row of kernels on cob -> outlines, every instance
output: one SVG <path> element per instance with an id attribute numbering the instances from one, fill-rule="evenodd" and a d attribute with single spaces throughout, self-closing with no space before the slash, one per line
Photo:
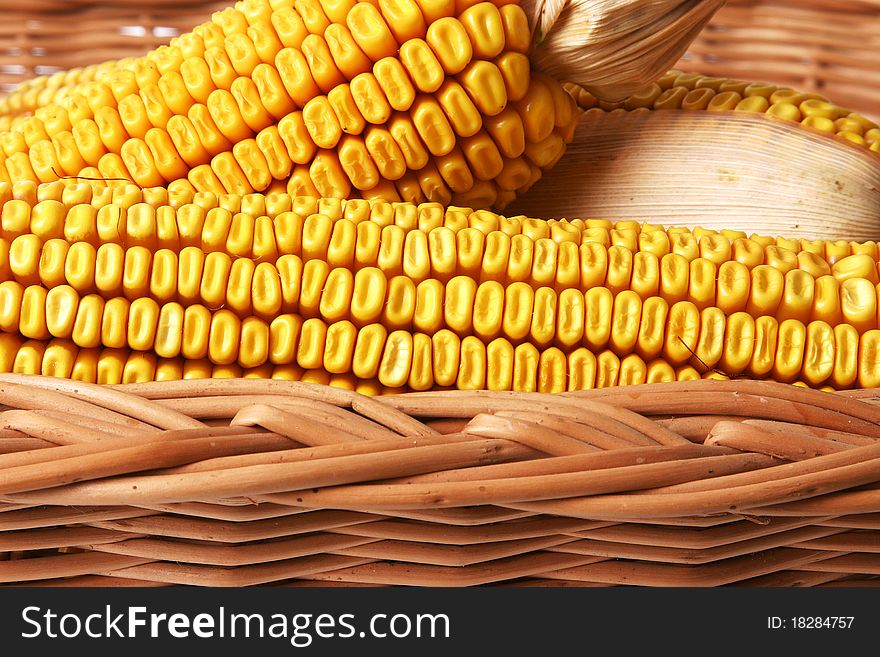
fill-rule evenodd
<path id="1" fill-rule="evenodd" d="M 848 342 L 836 352 L 854 352 L 850 341 L 866 340 L 866 350 L 878 336 L 876 295 L 873 300 L 873 325 L 858 321 L 861 306 L 829 320 L 723 309 L 686 301 L 671 302 L 660 296 L 641 297 L 630 289 L 614 293 L 606 287 L 592 287 L 584 293 L 571 288 L 558 295 L 550 288 L 515 283 L 506 287 L 494 281 L 477 286 L 471 277 L 456 277 L 445 285 L 431 278 L 417 285 L 404 275 L 387 282 L 379 269 L 362 269 L 354 276 L 344 268 L 342 276 L 328 278 L 326 264 L 314 259 L 298 272 L 304 284 L 286 287 L 277 278 L 258 290 L 245 278 L 234 277 L 212 292 L 204 283 L 192 286 L 192 297 L 180 301 L 158 300 L 145 296 L 115 296 L 107 289 L 85 295 L 67 284 L 48 289 L 38 284 L 25 286 L 13 281 L 0 282 L 0 330 L 37 340 L 70 339 L 79 347 L 131 348 L 136 351 L 154 350 L 163 357 L 209 358 L 218 365 L 238 361 L 244 366 L 259 366 L 272 354 L 294 350 L 301 326 L 312 326 L 306 345 L 337 335 L 330 343 L 353 346 L 359 330 L 426 334 L 452 333 L 463 339 L 471 336 L 485 343 L 501 338 L 512 344 L 530 343 L 543 349 L 554 345 L 568 352 L 583 346 L 595 352 L 608 348 L 621 356 L 636 352 L 648 359 L 660 357 L 678 366 L 693 358 L 710 368 L 722 361 L 723 371 L 738 373 L 747 367 L 752 375 L 820 382 L 833 374 L 812 361 L 833 362 L 836 350 L 831 336 L 840 333 Z M 853 372 L 837 373 L 835 383 L 839 385 Z M 868 354 L 863 363 L 866 372 L 872 371 Z M 318 367 L 310 362 L 299 362 L 302 367 Z M 203 304 L 211 300 L 219 304 L 212 308 Z"/>
<path id="2" fill-rule="evenodd" d="M 674 70 L 667 73 L 656 82 L 626 99 L 616 103 L 600 101 L 587 91 L 571 84 L 564 85 L 577 101 L 580 108 L 595 113 L 616 111 L 659 110 L 735 111 L 762 114 L 800 123 L 806 127 L 844 139 L 875 152 L 880 152 L 880 126 L 874 121 L 840 106 L 817 94 L 800 92 L 790 88 L 769 84 L 713 77 Z"/>
<path id="3" fill-rule="evenodd" d="M 567 353 L 555 347 L 540 350 L 527 342 L 516 346 L 501 338 L 485 344 L 471 335 L 462 340 L 450 332 L 440 332 L 432 336 L 399 332 L 383 335 L 383 328 L 360 332 L 373 340 L 357 354 L 367 353 L 365 362 L 341 352 L 340 346 L 312 342 L 302 355 L 302 361 L 316 366 L 310 369 L 299 365 L 299 352 L 290 364 L 267 363 L 249 368 L 238 363 L 218 364 L 208 358 L 160 357 L 153 351 L 135 351 L 125 348 L 80 348 L 68 339 L 26 340 L 14 334 L 0 334 L 0 371 L 51 376 L 105 384 L 201 378 L 253 377 L 298 380 L 353 389 L 369 395 L 403 391 L 451 388 L 557 392 L 626 385 L 706 378 L 726 378 L 731 375 L 698 362 L 676 366 L 660 358 L 647 361 L 635 352 L 621 357 L 609 349 L 595 353 L 584 347 Z M 833 334 L 840 351 L 811 370 L 805 367 L 803 372 L 819 382 L 796 380 L 793 384 L 816 386 L 824 380 L 823 390 L 858 384 L 876 385 L 876 372 L 860 364 L 859 349 L 871 353 L 878 347 L 876 336 L 863 339 L 864 346 L 840 329 Z M 791 355 L 792 349 L 779 349 L 781 362 Z M 763 359 L 772 364 L 775 353 Z M 830 367 L 834 376 L 823 375 Z"/>
<path id="4" fill-rule="evenodd" d="M 262 261 L 189 246 L 179 251 L 105 243 L 97 247 L 86 241 L 69 243 L 61 238 L 44 241 L 34 234 L 23 234 L 9 242 L 0 238 L 0 285 L 10 299 L 20 299 L 29 285 L 48 290 L 63 286 L 76 293 L 121 296 L 131 300 L 147 296 L 159 302 L 203 303 L 210 307 L 225 307 L 244 317 L 253 313 L 268 318 L 280 311 L 368 322 L 397 307 L 401 325 L 443 326 L 455 308 L 465 324 L 460 330 L 469 332 L 472 319 L 483 315 L 500 321 L 509 306 L 531 314 L 546 305 L 553 320 L 558 304 L 577 305 L 582 315 L 607 292 L 608 298 L 626 292 L 644 301 L 654 296 L 671 305 L 685 300 L 699 309 L 716 306 L 726 313 L 745 311 L 756 317 L 770 315 L 783 319 L 851 324 L 860 332 L 878 328 L 878 280 L 850 270 L 817 277 L 801 268 L 784 273 L 771 265 L 759 265 L 750 270 L 733 260 L 718 266 L 702 257 L 689 262 L 672 253 L 660 259 L 646 252 L 633 254 L 620 247 L 604 248 L 589 242 L 573 252 L 570 277 L 562 268 L 540 268 L 540 254 L 525 267 L 505 268 L 484 257 L 472 259 L 469 267 L 432 268 L 430 262 L 413 261 L 379 245 L 383 235 L 377 229 L 368 247 L 345 253 L 305 239 L 293 252 Z M 438 307 L 419 308 L 416 300 L 436 299 Z M 430 320 L 439 308 L 445 308 L 447 319 Z M 479 242 L 480 232 L 468 233 Z"/>

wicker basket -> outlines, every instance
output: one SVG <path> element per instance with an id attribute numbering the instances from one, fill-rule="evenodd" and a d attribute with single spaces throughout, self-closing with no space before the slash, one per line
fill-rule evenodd
<path id="1" fill-rule="evenodd" d="M 880 391 L 827 394 L 774 383 L 706 381 L 599 390 L 562 396 L 445 391 L 370 399 L 330 387 L 248 379 L 101 387 L 46 378 L 3 375 L 0 381 L 0 581 L 6 584 L 85 585 L 426 585 L 877 586 L 880 579 Z M 816 88 L 865 113 L 880 115 L 880 90 L 870 67 L 880 52 L 876 23 L 880 2 L 747 2 L 731 1 L 684 62 L 682 67 Z M 0 0 L 0 85 L 7 89 L 34 75 L 144 52 L 227 4 L 221 2 L 33 0 L 23 12 L 21 1 Z"/>
<path id="2" fill-rule="evenodd" d="M 106 586 L 160 584 L 231 586 L 269 583 L 452 586 L 495 584 L 705 586 L 736 584 L 772 586 L 878 585 L 880 571 L 880 392 L 832 394 L 775 383 L 748 381 L 700 381 L 604 389 L 554 396 L 537 393 L 439 392 L 368 398 L 326 386 L 250 379 L 175 382 L 103 387 L 47 378 L 0 376 L 2 400 L 5 410 L 0 445 L 0 582 Z"/>

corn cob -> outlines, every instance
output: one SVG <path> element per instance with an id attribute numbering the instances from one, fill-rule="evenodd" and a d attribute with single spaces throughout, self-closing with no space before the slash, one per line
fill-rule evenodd
<path id="1" fill-rule="evenodd" d="M 109 349 L 114 354 L 147 353 L 156 358 L 201 362 L 271 375 L 268 367 L 292 367 L 373 380 L 387 388 L 482 387 L 528 389 L 532 376 L 515 376 L 506 364 L 527 353 L 529 364 L 546 361 L 552 388 L 640 381 L 651 365 L 667 373 L 686 366 L 710 376 L 714 371 L 831 386 L 873 385 L 880 371 L 876 261 L 862 252 L 827 266 L 820 277 L 797 266 L 798 258 L 781 246 L 775 264 L 746 265 L 729 258 L 718 266 L 708 258 L 665 253 L 666 262 L 647 249 L 634 253 L 623 246 L 528 237 L 529 229 L 552 231 L 566 223 L 543 224 L 522 218 L 514 238 L 497 229 L 506 220 L 486 212 L 351 201 L 252 198 L 238 198 L 238 210 L 271 206 L 327 210 L 338 219 L 314 212 L 281 234 L 291 239 L 261 262 L 218 249 L 207 253 L 194 246 L 156 249 L 151 231 L 126 231 L 126 238 L 144 244 L 63 240 L 65 207 L 53 199 L 37 202 L 54 210 L 28 214 L 29 222 L 2 222 L 15 235 L 0 261 L 0 328 L 11 341 L 6 362 L 17 371 L 74 372 L 33 356 L 53 339 L 56 352 Z M 331 250 L 331 226 L 373 227 L 386 245 L 396 243 L 394 217 L 409 218 L 409 237 L 427 242 L 439 235 L 455 248 L 450 259 L 439 246 L 423 254 L 428 269 L 412 269 L 401 250 L 384 251 L 374 239 L 359 257 L 356 240 L 346 249 Z M 487 242 L 517 238 L 518 252 L 529 253 L 528 266 L 512 266 L 511 248 L 502 259 Z M 584 375 L 569 361 L 576 353 L 581 361 L 595 359 L 595 377 Z M 169 198 L 146 191 L 128 209 L 155 210 L 143 198 Z M 421 211 L 436 224 L 433 228 L 418 228 Z M 350 206 L 362 215 L 358 224 L 344 218 Z M 457 233 L 443 225 L 451 215 L 460 223 Z M 571 247 L 573 260 L 558 256 Z M 5 203 L 21 208 L 22 198 Z M 69 365 L 75 356 L 57 356 Z M 38 196 L 53 190 L 31 189 Z"/>
<path id="2" fill-rule="evenodd" d="M 331 372 L 323 365 L 309 370 L 295 363 L 279 365 L 269 363 L 254 367 L 244 367 L 236 362 L 220 366 L 209 359 L 162 358 L 153 353 L 111 348 L 79 348 L 69 340 L 55 339 L 48 341 L 25 340 L 18 336 L 0 333 L 0 371 L 65 378 L 104 384 L 208 378 L 269 378 L 304 381 L 355 390 L 369 396 L 411 390 L 444 389 L 481 389 L 559 392 L 623 385 L 699 379 L 717 374 L 703 374 L 690 364 L 674 367 L 659 358 L 646 363 L 637 353 L 621 358 L 608 349 L 595 355 L 585 348 L 566 354 L 555 348 L 540 351 L 528 344 L 515 347 L 500 339 L 484 345 L 474 338 L 457 341 L 454 336 L 415 334 L 409 337 L 391 335 L 385 344 L 373 345 L 371 371 L 362 366 L 357 369 L 371 378 L 359 378 L 349 370 L 345 373 Z M 411 344 L 414 351 L 403 358 L 400 349 Z M 324 357 L 330 363 L 336 354 L 330 350 Z M 397 385 L 391 386 L 383 384 L 383 380 Z"/>
<path id="3" fill-rule="evenodd" d="M 577 118 L 573 101 L 553 79 L 529 71 L 529 22 L 517 3 L 417 4 L 411 0 L 347 3 L 308 1 L 267 3 L 250 0 L 213 15 L 212 21 L 147 56 L 104 69 L 97 79 L 67 87 L 62 103 L 39 107 L 0 135 L 0 180 L 48 182 L 64 175 L 128 179 L 142 186 L 179 185 L 198 191 L 242 193 L 278 189 L 301 194 L 502 206 L 541 177 L 541 170 L 556 163 L 571 138 Z"/>

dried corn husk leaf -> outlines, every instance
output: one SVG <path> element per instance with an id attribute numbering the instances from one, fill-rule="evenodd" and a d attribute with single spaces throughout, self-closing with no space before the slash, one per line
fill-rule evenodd
<path id="1" fill-rule="evenodd" d="M 678 60 L 725 0 L 522 0 L 522 5 L 532 20 L 535 44 L 530 58 L 538 68 L 559 79 L 578 83 L 603 100 L 618 101 L 659 77 Z"/>
<path id="2" fill-rule="evenodd" d="M 741 230 L 751 233 L 805 238 L 876 240 L 880 235 L 880 158 L 863 148 L 790 122 L 763 115 L 740 112 L 666 111 L 645 110 L 604 112 L 596 110 L 584 113 L 575 138 L 553 172 L 506 210 L 508 215 L 518 213 L 547 218 L 574 217 L 645 221 L 667 225 Z"/>

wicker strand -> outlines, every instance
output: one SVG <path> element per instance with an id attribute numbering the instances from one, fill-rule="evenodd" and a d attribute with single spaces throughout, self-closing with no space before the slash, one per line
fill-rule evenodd
<path id="1" fill-rule="evenodd" d="M 343 584 L 347 585 L 710 586 L 733 585 L 775 586 L 880 585 L 880 411 L 872 392 L 822 393 L 781 384 L 746 381 L 698 381 L 560 395 L 529 393 L 437 392 L 364 399 L 350 392 L 281 381 L 194 381 L 117 386 L 103 398 L 92 389 L 41 378 L 11 377 L 0 386 L 4 424 L 0 440 L 0 582 L 8 584 L 115 586 L 180 584 L 210 586 Z M 170 409 L 199 424 L 199 428 L 158 428 Z M 87 408 L 105 415 L 90 428 L 82 419 Z M 60 409 L 81 409 L 68 417 Z"/>

